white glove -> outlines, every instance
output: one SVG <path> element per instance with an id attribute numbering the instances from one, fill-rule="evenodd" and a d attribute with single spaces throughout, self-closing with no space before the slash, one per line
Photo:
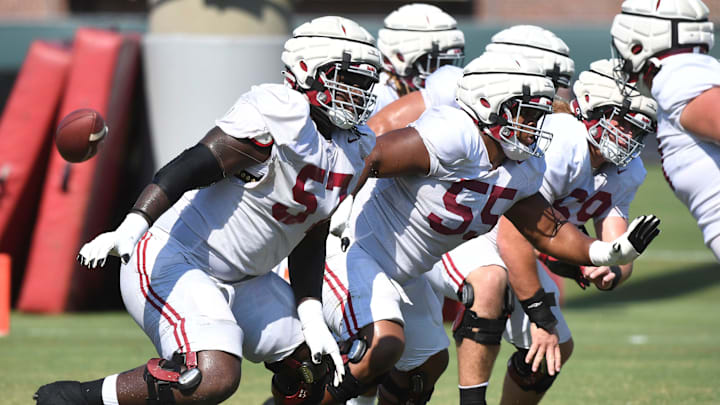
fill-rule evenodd
<path id="1" fill-rule="evenodd" d="M 298 316 L 301 323 L 305 341 L 310 350 L 312 362 L 319 365 L 324 354 L 330 355 L 335 365 L 335 369 L 333 385 L 337 386 L 342 382 L 345 370 L 343 361 L 337 343 L 330 332 L 325 322 L 322 310 L 322 305 L 320 301 L 316 299 L 306 299 L 299 304 L 297 308 Z"/>
<path id="2" fill-rule="evenodd" d="M 104 266 L 108 254 L 120 257 L 124 264 L 128 262 L 133 252 L 135 246 L 137 242 L 148 229 L 149 225 L 145 218 L 139 214 L 131 212 L 126 217 L 119 227 L 115 231 L 103 233 L 84 245 L 81 249 L 76 259 L 82 265 L 91 269 Z"/>
<path id="3" fill-rule="evenodd" d="M 653 215 L 647 216 L 640 216 L 633 221 L 626 232 L 612 242 L 595 241 L 590 245 L 589 252 L 590 259 L 595 266 L 610 266 L 626 264 L 631 262 L 637 258 L 645 249 L 654 238 L 659 234 L 660 230 L 657 228 L 661 220 Z"/>
<path id="4" fill-rule="evenodd" d="M 349 228 L 350 214 L 352 212 L 353 198 L 352 194 L 349 194 L 338 206 L 333 214 L 330 218 L 330 234 L 339 237 L 343 234 L 343 232 Z"/>

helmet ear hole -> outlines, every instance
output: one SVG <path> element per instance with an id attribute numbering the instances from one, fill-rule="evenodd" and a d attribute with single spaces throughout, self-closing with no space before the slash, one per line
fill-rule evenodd
<path id="1" fill-rule="evenodd" d="M 640 54 L 638 53 L 642 52 L 643 48 L 642 44 L 638 44 L 640 43 L 633 45 L 631 48 L 631 53 L 635 55 Z"/>

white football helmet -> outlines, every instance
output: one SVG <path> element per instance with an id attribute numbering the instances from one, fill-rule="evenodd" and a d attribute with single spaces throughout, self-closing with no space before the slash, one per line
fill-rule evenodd
<path id="1" fill-rule="evenodd" d="M 530 157 L 541 157 L 549 145 L 553 135 L 541 129 L 541 123 L 544 115 L 552 112 L 552 101 L 555 91 L 552 81 L 548 78 L 540 65 L 518 54 L 496 53 L 487 52 L 470 62 L 464 69 L 463 76 L 458 82 L 456 99 L 461 108 L 469 114 L 478 124 L 482 132 L 499 142 L 508 158 L 515 160 L 524 160 Z M 529 146 L 519 140 L 519 134 L 530 134 L 533 141 Z"/>
<path id="2" fill-rule="evenodd" d="M 369 117 L 375 107 L 375 97 L 372 93 L 372 87 L 378 80 L 381 61 L 379 51 L 375 46 L 375 40 L 369 32 L 353 21 L 342 17 L 328 16 L 314 19 L 301 25 L 293 31 L 293 37 L 286 42 L 281 58 L 287 69 L 284 73 L 288 85 L 307 94 L 311 104 L 323 108 L 333 125 L 345 129 L 364 123 Z"/>
<path id="3" fill-rule="evenodd" d="M 619 86 L 623 89 L 623 82 L 635 79 L 632 74 L 641 72 L 643 68 L 659 67 L 661 58 L 671 50 L 684 49 L 691 51 L 709 51 L 714 44 L 713 23 L 708 21 L 709 10 L 701 0 L 625 0 L 622 4 L 622 13 L 615 16 L 611 28 L 613 56 L 619 58 L 621 63 L 616 66 L 615 76 Z M 651 66 L 646 66 L 649 61 Z"/>
<path id="4" fill-rule="evenodd" d="M 465 40 L 463 32 L 458 30 L 456 20 L 438 7 L 426 4 L 415 3 L 403 6 L 389 14 L 384 21 L 385 28 L 379 30 L 378 37 L 378 46 L 383 56 L 383 68 L 405 82 L 411 91 L 424 87 L 424 81 L 434 70 L 445 64 L 463 65 Z"/>
<path id="5" fill-rule="evenodd" d="M 516 25 L 501 31 L 492 36 L 491 42 L 486 46 L 485 50 L 490 52 L 507 53 L 518 53 L 542 66 L 547 76 L 551 78 L 555 87 L 568 87 L 575 70 L 574 62 L 569 56 L 569 49 L 566 43 L 549 30 L 534 25 Z"/>
<path id="6" fill-rule="evenodd" d="M 625 83 L 626 89 L 621 90 L 614 81 L 613 70 L 618 61 L 604 59 L 592 63 L 589 70 L 581 73 L 573 86 L 576 99 L 573 103 L 576 113 L 583 121 L 588 129 L 588 141 L 598 148 L 607 161 L 621 167 L 625 166 L 642 151 L 644 144 L 644 136 L 656 132 L 657 102 L 650 97 L 642 96 L 635 87 Z"/>

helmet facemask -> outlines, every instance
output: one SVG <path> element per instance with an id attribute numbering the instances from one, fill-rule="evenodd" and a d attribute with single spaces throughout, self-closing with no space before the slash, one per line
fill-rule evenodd
<path id="1" fill-rule="evenodd" d="M 624 167 L 633 159 L 639 155 L 644 147 L 644 139 L 647 134 L 654 133 L 656 129 L 653 120 L 644 114 L 615 106 L 610 106 L 599 112 L 599 117 L 594 124 L 588 127 L 588 131 L 591 136 L 589 140 L 600 152 L 605 160 L 620 167 Z"/>
<path id="2" fill-rule="evenodd" d="M 446 65 L 450 65 L 458 67 L 462 67 L 465 57 L 463 48 L 451 48 L 439 51 L 437 43 L 433 43 L 433 47 L 432 51 L 421 56 L 413 63 L 414 74 L 412 74 L 412 84 L 416 90 L 425 87 L 425 81 L 427 77 L 441 67 Z"/>
<path id="3" fill-rule="evenodd" d="M 506 101 L 500 108 L 500 116 L 496 116 L 497 126 L 484 128 L 485 133 L 489 132 L 492 137 L 499 141 L 507 157 L 512 160 L 525 160 L 531 157 L 542 157 L 549 146 L 552 139 L 552 133 L 542 130 L 542 123 L 545 115 L 552 113 L 552 100 L 546 97 L 531 98 L 526 96 L 522 98 L 516 98 Z M 528 144 L 524 143 L 520 138 L 533 140 Z"/>
<path id="4" fill-rule="evenodd" d="M 635 87 L 630 83 L 637 83 L 639 74 L 632 71 L 632 63 L 628 60 L 624 59 L 615 45 L 614 41 L 611 41 L 611 59 L 613 63 L 612 76 L 623 97 L 631 97 L 638 94 Z M 637 44 L 638 48 L 643 45 Z"/>
<path id="5" fill-rule="evenodd" d="M 354 126 L 364 124 L 375 109 L 376 96 L 372 92 L 373 86 L 378 80 L 378 74 L 375 66 L 368 64 L 349 64 L 349 54 L 345 61 L 328 64 L 320 69 L 312 89 L 321 88 L 317 91 L 309 91 L 308 95 L 311 99 L 311 103 L 318 105 L 325 110 L 331 123 L 339 128 L 348 129 Z"/>

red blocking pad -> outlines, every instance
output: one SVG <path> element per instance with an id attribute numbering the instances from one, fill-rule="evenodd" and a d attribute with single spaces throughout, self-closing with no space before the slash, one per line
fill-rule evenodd
<path id="1" fill-rule="evenodd" d="M 52 130 L 57 110 L 60 103 L 71 61 L 70 47 L 43 41 L 35 41 L 31 45 L 13 87 L 0 120 L 0 252 L 9 254 L 12 258 L 12 297 L 17 296 L 40 197 L 52 141 Z"/>
<path id="2" fill-rule="evenodd" d="M 88 307 L 108 273 L 102 270 L 92 272 L 79 266 L 75 258 L 82 244 L 109 228 L 125 155 L 129 114 L 139 67 L 139 35 L 92 29 L 79 29 L 74 38 L 71 64 L 67 85 L 58 116 L 62 117 L 79 108 L 93 108 L 105 117 L 109 132 L 97 155 L 87 161 L 76 164 L 65 162 L 54 147 L 50 153 L 50 160 L 22 287 L 18 307 L 20 311 L 55 313 Z"/>

